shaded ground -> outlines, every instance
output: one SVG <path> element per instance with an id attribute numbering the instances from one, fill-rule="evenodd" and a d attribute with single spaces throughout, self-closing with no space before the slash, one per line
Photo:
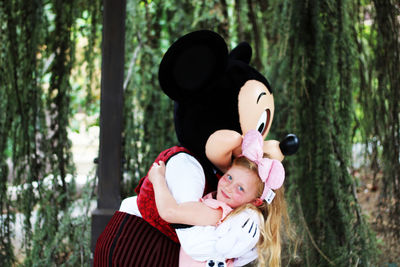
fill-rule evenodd
<path id="1" fill-rule="evenodd" d="M 354 172 L 354 176 L 359 179 L 360 183 L 357 192 L 358 198 L 363 212 L 367 217 L 372 229 L 375 231 L 378 242 L 378 248 L 380 251 L 379 260 L 378 262 L 382 264 L 381 266 L 396 267 L 400 266 L 400 240 L 396 239 L 395 235 L 400 233 L 392 228 L 389 221 L 389 211 L 383 208 L 379 205 L 381 189 L 380 180 L 381 175 L 379 173 L 374 182 L 372 173 L 362 169 Z"/>

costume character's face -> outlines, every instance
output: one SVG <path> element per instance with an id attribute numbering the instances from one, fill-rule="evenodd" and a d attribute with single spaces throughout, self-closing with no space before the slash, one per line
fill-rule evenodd
<path id="1" fill-rule="evenodd" d="M 209 136 L 205 148 L 207 157 L 219 170 L 223 172 L 227 170 L 231 163 L 232 156 L 236 157 L 241 154 L 241 147 L 242 137 L 250 130 L 258 130 L 265 140 L 272 123 L 274 112 L 274 98 L 266 83 L 253 79 L 245 81 L 239 89 L 235 101 L 230 100 L 237 106 L 230 109 L 237 111 L 237 119 L 239 122 L 239 129 L 227 128 L 215 131 Z M 264 143 L 264 150 L 270 158 L 282 160 L 283 156 L 279 149 L 279 142 L 275 141 L 268 141 Z"/>

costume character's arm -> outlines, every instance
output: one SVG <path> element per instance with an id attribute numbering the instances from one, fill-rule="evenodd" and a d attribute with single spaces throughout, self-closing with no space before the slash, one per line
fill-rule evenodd
<path id="1" fill-rule="evenodd" d="M 245 210 L 238 214 L 229 217 L 217 227 L 209 226 L 196 226 L 186 229 L 177 229 L 177 233 L 182 247 L 185 252 L 194 259 L 198 261 L 204 261 L 210 259 L 219 260 L 235 258 L 234 265 L 239 266 L 247 264 L 255 259 L 258 255 L 255 247 L 259 239 L 259 224 L 260 220 L 256 212 L 252 210 Z"/>
<path id="2" fill-rule="evenodd" d="M 200 202 L 189 202 L 177 203 L 170 192 L 165 179 L 165 166 L 164 162 L 160 161 L 159 164 L 154 163 L 149 173 L 148 179 L 153 183 L 156 205 L 161 218 L 170 223 L 179 223 L 193 225 L 212 225 L 217 223 L 222 216 L 222 211 L 219 209 L 213 209 Z"/>
<path id="3" fill-rule="evenodd" d="M 260 231 L 259 227 L 261 220 L 260 216 L 255 211 L 250 209 L 247 209 L 234 216 L 229 217 L 225 222 L 218 227 L 217 232 L 219 239 L 216 244 L 216 250 L 223 254 L 227 258 L 237 258 L 245 254 L 253 249 L 256 245 L 259 240 L 260 235 Z M 226 226 L 222 225 L 226 223 Z"/>
<path id="4" fill-rule="evenodd" d="M 258 258 L 258 254 L 257 247 L 254 247 L 254 248 L 247 252 L 243 255 L 239 257 L 234 259 L 234 263 L 233 261 L 234 266 L 243 266 L 250 263 Z"/>

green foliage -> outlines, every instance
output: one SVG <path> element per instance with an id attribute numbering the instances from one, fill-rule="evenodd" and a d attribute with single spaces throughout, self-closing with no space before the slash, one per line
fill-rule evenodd
<path id="1" fill-rule="evenodd" d="M 368 133 L 378 136 L 378 139 L 383 148 L 382 153 L 382 167 L 383 173 L 381 202 L 384 207 L 389 209 L 389 219 L 390 229 L 398 242 L 400 239 L 400 106 L 399 102 L 400 96 L 400 41 L 398 37 L 400 33 L 400 23 L 398 19 L 400 14 L 400 3 L 388 0 L 386 1 L 372 1 L 376 10 L 375 18 L 376 22 L 376 45 L 373 47 L 375 51 L 373 61 L 376 66 L 376 72 L 371 75 L 378 81 L 368 88 L 371 95 L 370 100 L 364 101 L 367 105 L 372 102 L 376 104 L 374 117 L 374 121 L 369 123 L 376 123 L 374 129 Z M 368 113 L 373 112 L 369 109 Z"/>
<path id="2" fill-rule="evenodd" d="M 100 12 L 99 4 L 89 7 L 87 1 L 31 1 L 7 0 L 0 3 L 1 34 L 0 55 L 0 71 L 1 75 L 0 90 L 1 103 L 0 128 L 1 133 L 0 144 L 0 193 L 2 214 L 0 231 L 1 241 L 0 266 L 15 265 L 18 258 L 20 264 L 28 266 L 49 266 L 69 261 L 75 248 L 71 244 L 84 244 L 85 240 L 73 232 L 82 230 L 84 225 L 71 217 L 71 205 L 76 194 L 73 165 L 70 151 L 71 145 L 67 135 L 69 120 L 72 115 L 71 100 L 74 95 L 71 84 L 72 76 L 76 65 L 77 21 L 97 17 Z M 15 256 L 11 240 L 17 212 L 23 216 L 22 242 L 23 250 L 15 249 L 25 257 Z M 91 43 L 90 48 L 94 49 L 99 26 L 97 19 L 88 35 Z M 92 71 L 94 58 L 93 54 L 90 50 L 85 57 Z M 90 73 L 89 80 L 94 76 Z"/>
<path id="3" fill-rule="evenodd" d="M 369 160 L 369 167 L 373 175 L 373 185 L 382 188 L 379 201 L 381 208 L 389 211 L 388 215 L 383 215 L 383 220 L 389 222 L 386 228 L 389 236 L 393 236 L 398 244 L 400 224 L 400 189 L 399 185 L 400 177 L 400 126 L 399 89 L 400 43 L 398 39 L 400 25 L 397 19 L 399 15 L 399 4 L 392 1 L 365 1 L 359 8 L 359 20 L 357 32 L 359 83 L 359 89 L 356 93 L 358 103 L 355 127 L 362 126 L 358 129 L 360 141 L 366 144 L 366 154 Z M 382 171 L 382 179 L 377 178 Z"/>
<path id="4" fill-rule="evenodd" d="M 75 196 L 64 210 L 58 210 L 66 196 L 61 194 L 57 197 L 54 196 L 54 190 L 50 188 L 42 190 L 39 205 L 39 210 L 35 213 L 36 221 L 34 227 L 34 234 L 32 244 L 32 248 L 27 254 L 23 265 L 28 266 L 87 266 L 90 262 L 90 236 L 91 216 L 89 209 L 94 196 L 94 191 L 95 179 L 89 177 L 86 185 L 83 187 L 81 195 Z M 55 218 L 58 222 L 57 224 L 53 223 Z"/>
<path id="5" fill-rule="evenodd" d="M 271 65 L 276 68 L 272 71 L 273 84 L 282 86 L 276 95 L 277 117 L 278 129 L 292 131 L 299 135 L 301 142 L 301 149 L 294 158 L 288 158 L 287 168 L 289 172 L 289 198 L 293 204 L 298 197 L 304 214 L 304 222 L 293 216 L 294 221 L 298 222 L 300 237 L 304 238 L 305 262 L 310 266 L 335 264 L 341 266 L 360 264 L 367 266 L 374 262 L 375 253 L 374 240 L 361 213 L 360 207 L 354 194 L 355 186 L 349 171 L 352 140 L 351 126 L 353 121 L 353 91 L 358 89 L 353 77 L 358 74 L 354 65 L 356 49 L 354 36 L 357 10 L 345 1 L 308 1 L 286 2 L 274 1 L 271 5 L 274 15 L 271 19 L 269 34 L 274 45 L 270 45 Z M 294 206 L 295 214 L 299 214 L 298 207 Z"/>

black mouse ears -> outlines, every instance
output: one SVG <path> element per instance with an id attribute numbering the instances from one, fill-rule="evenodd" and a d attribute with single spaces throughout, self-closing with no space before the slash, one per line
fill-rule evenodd
<path id="1" fill-rule="evenodd" d="M 249 44 L 245 42 L 240 43 L 228 56 L 228 48 L 223 38 L 215 32 L 207 30 L 200 30 L 185 35 L 174 42 L 165 54 L 160 64 L 159 71 L 159 80 L 162 90 L 172 99 L 179 102 L 189 98 L 200 97 L 211 97 L 207 88 L 220 78 L 224 73 L 228 64 L 228 60 L 238 60 L 248 64 L 251 58 L 252 50 Z"/>
<path id="2" fill-rule="evenodd" d="M 227 64 L 228 56 L 228 51 L 227 46 L 223 38 L 214 32 L 206 30 L 200 30 L 185 35 L 172 44 L 165 54 L 160 64 L 159 71 L 159 80 L 162 90 L 172 99 L 178 101 L 192 97 L 201 96 L 202 91 L 208 86 L 218 79 L 224 72 Z"/>
<path id="3" fill-rule="evenodd" d="M 246 42 L 241 42 L 230 52 L 229 57 L 230 59 L 237 60 L 241 61 L 247 64 L 249 64 L 251 59 L 252 53 L 252 49 L 250 45 Z"/>

